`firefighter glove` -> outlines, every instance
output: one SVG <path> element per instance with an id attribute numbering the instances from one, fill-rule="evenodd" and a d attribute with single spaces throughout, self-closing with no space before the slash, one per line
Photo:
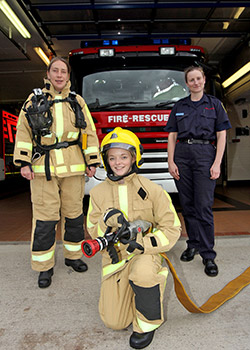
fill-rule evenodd
<path id="1" fill-rule="evenodd" d="M 104 213 L 103 220 L 106 225 L 116 230 L 122 227 L 123 226 L 125 230 L 125 228 L 128 224 L 127 220 L 125 218 L 123 213 L 119 210 L 114 208 L 110 208 Z"/>
<path id="2" fill-rule="evenodd" d="M 133 240 L 129 242 L 129 245 L 127 249 L 127 252 L 130 253 L 134 252 L 135 249 L 139 249 L 138 250 L 141 255 L 144 251 L 144 247 L 138 243 L 134 240 Z"/>

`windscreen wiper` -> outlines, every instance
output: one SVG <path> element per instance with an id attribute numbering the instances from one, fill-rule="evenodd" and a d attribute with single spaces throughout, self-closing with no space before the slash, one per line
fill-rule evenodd
<path id="1" fill-rule="evenodd" d="M 160 107 L 164 107 L 175 103 L 177 101 L 169 100 L 168 101 L 164 101 L 155 105 L 155 107 L 158 107 L 156 108 Z"/>
<path id="2" fill-rule="evenodd" d="M 105 104 L 99 104 L 99 101 L 97 101 L 95 102 L 90 104 L 87 106 L 91 109 L 101 109 L 103 110 L 112 108 L 122 106 L 131 105 L 142 104 L 146 104 L 149 102 L 145 101 L 126 101 L 116 102 L 112 102 Z"/>

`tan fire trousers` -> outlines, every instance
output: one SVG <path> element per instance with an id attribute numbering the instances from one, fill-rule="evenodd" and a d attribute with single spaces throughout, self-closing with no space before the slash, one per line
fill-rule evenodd
<path id="1" fill-rule="evenodd" d="M 163 305 L 163 297 L 168 271 L 166 267 L 162 267 L 162 258 L 158 255 L 147 255 L 141 254 L 134 257 L 126 263 L 126 267 L 121 271 L 102 281 L 99 305 L 99 311 L 101 319 L 107 327 L 117 330 L 125 329 L 133 322 L 133 330 L 139 333 L 149 332 L 156 329 L 164 322 Z"/>
<path id="2" fill-rule="evenodd" d="M 33 270 L 40 271 L 46 271 L 53 267 L 55 263 L 55 259 L 54 255 L 56 244 L 55 234 L 57 225 L 61 218 L 61 231 L 62 235 L 64 258 L 77 259 L 82 258 L 81 243 L 84 238 L 83 221 L 83 207 L 84 185 L 84 175 L 61 178 L 54 176 L 48 182 L 44 176 L 36 176 L 31 182 L 31 196 L 33 215 L 32 226 L 31 249 L 31 265 Z"/>

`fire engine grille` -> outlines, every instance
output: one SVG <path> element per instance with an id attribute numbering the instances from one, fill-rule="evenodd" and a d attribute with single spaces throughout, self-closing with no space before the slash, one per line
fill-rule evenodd
<path id="1" fill-rule="evenodd" d="M 144 150 L 144 152 L 142 156 L 143 161 L 143 165 L 139 168 L 139 174 L 141 174 L 145 175 L 152 180 L 161 178 L 166 179 L 170 177 L 169 171 L 168 168 L 168 158 L 166 149 L 152 149 L 148 150 Z"/>

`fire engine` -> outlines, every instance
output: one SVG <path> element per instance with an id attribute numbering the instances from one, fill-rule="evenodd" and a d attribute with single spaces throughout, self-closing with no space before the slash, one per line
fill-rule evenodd
<path id="1" fill-rule="evenodd" d="M 97 133 L 100 143 L 106 134 L 118 126 L 131 130 L 139 137 L 144 149 L 143 159 L 144 163 L 138 172 L 159 184 L 169 192 L 177 192 L 173 179 L 168 170 L 168 157 L 167 153 L 168 135 L 163 129 L 167 122 L 172 108 L 178 100 L 189 95 L 184 76 L 184 69 L 191 65 L 204 65 L 205 55 L 202 47 L 194 46 L 187 40 L 156 39 L 144 42 L 140 39 L 140 44 L 129 41 L 107 40 L 81 43 L 81 48 L 73 50 L 69 53 L 69 61 L 72 70 L 71 75 L 72 89 L 83 96 L 89 108 L 97 129 Z M 97 169 L 95 177 L 86 182 L 86 194 L 95 185 L 105 179 L 105 172 L 102 166 Z"/>
<path id="2" fill-rule="evenodd" d="M 13 163 L 13 156 L 15 139 L 16 131 L 16 125 L 19 117 L 4 110 L 0 110 L 0 182 L 6 179 L 14 176 L 20 174 L 20 170 Z"/>

